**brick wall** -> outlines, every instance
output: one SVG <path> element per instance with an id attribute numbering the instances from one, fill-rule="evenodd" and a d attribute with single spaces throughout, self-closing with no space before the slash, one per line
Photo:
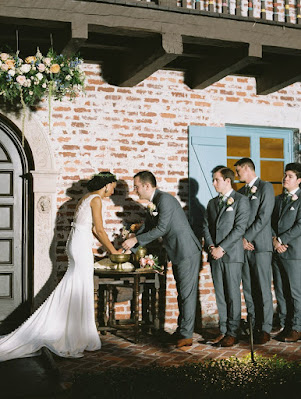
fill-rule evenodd
<path id="1" fill-rule="evenodd" d="M 110 86 L 103 81 L 99 65 L 83 65 L 86 76 L 86 95 L 81 95 L 73 102 L 65 101 L 52 103 L 50 140 L 55 156 L 59 177 L 57 189 L 57 205 L 58 209 L 55 232 L 57 243 L 56 259 L 59 272 L 64 270 L 67 265 L 64 249 L 77 200 L 83 193 L 81 182 L 100 170 L 109 170 L 116 174 L 123 181 L 114 200 L 104 201 L 104 218 L 109 235 L 113 238 L 118 235 L 123 222 L 136 221 L 143 213 L 135 195 L 133 195 L 132 177 L 138 170 L 149 169 L 157 176 L 159 188 L 177 196 L 180 180 L 188 177 L 188 125 L 222 126 L 226 123 L 235 123 L 266 126 L 301 128 L 300 104 L 301 98 L 301 88 L 299 83 L 267 96 L 256 96 L 255 80 L 251 78 L 230 76 L 204 90 L 192 90 L 184 85 L 182 72 L 160 71 L 133 88 L 122 88 Z M 209 265 L 205 262 L 200 273 L 200 310 L 203 325 L 211 325 L 217 322 L 217 312 Z M 177 312 L 176 291 L 170 264 L 167 275 L 166 300 L 166 327 L 176 326 Z M 48 109 L 46 100 L 35 115 L 48 130 Z M 117 308 L 117 317 L 127 317 L 130 303 L 120 303 Z M 182 202 L 183 207 L 187 206 L 186 202 Z"/>

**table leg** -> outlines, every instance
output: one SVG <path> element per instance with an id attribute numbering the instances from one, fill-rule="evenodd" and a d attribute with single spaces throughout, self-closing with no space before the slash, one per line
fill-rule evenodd
<path id="1" fill-rule="evenodd" d="M 157 274 L 155 274 L 155 303 L 154 322 L 154 327 L 157 331 L 160 327 L 159 316 L 159 298 L 160 282 L 159 275 Z"/>
<path id="2" fill-rule="evenodd" d="M 137 273 L 134 277 L 134 290 L 133 294 L 134 306 L 134 331 L 135 343 L 139 342 L 138 341 L 139 329 L 139 298 L 140 288 L 139 290 L 140 282 L 140 277 Z"/>

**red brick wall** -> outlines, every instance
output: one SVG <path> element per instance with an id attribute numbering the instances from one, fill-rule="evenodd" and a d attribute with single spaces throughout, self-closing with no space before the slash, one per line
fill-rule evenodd
<path id="1" fill-rule="evenodd" d="M 192 90 L 184 85 L 182 72 L 160 71 L 133 88 L 122 88 L 110 86 L 102 80 L 100 68 L 96 65 L 85 65 L 84 69 L 87 77 L 86 86 L 86 95 L 80 95 L 74 103 L 66 100 L 52 104 L 51 129 L 49 136 L 60 175 L 58 183 L 57 196 L 58 213 L 55 232 L 57 243 L 56 251 L 58 270 L 64 270 L 67 265 L 64 249 L 76 203 L 83 191 L 77 182 L 82 179 L 89 179 L 93 173 L 109 169 L 128 185 L 129 197 L 125 202 L 121 192 L 116 201 L 105 201 L 104 218 L 109 235 L 119 234 L 122 219 L 135 221 L 135 214 L 138 210 L 135 197 L 132 192 L 132 177 L 138 170 L 149 169 L 157 176 L 159 188 L 177 196 L 179 180 L 188 177 L 188 125 L 222 126 L 232 118 L 235 124 L 241 112 L 252 106 L 262 112 L 251 111 L 245 115 L 246 124 L 298 127 L 298 117 L 301 97 L 300 83 L 268 96 L 256 96 L 255 79 L 230 76 L 204 90 Z M 200 273 L 200 299 L 203 325 L 216 324 L 217 314 L 214 292 L 208 264 L 205 264 Z M 166 327 L 176 326 L 177 313 L 176 290 L 170 267 L 167 276 L 166 303 Z M 45 100 L 45 107 L 41 107 L 36 115 L 48 130 L 48 108 Z M 117 317 L 126 317 L 130 305 L 126 303 L 117 306 Z M 183 208 L 188 204 L 182 202 Z"/>

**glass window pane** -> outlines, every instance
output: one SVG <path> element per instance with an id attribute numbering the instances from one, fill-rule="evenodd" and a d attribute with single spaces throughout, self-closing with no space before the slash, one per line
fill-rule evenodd
<path id="1" fill-rule="evenodd" d="M 250 157 L 250 137 L 232 136 L 227 136 L 227 156 L 234 156 L 239 158 L 246 157 Z"/>
<path id="2" fill-rule="evenodd" d="M 261 179 L 268 181 L 273 182 L 281 183 L 282 181 L 284 170 L 284 165 L 283 161 L 261 161 Z"/>
<path id="3" fill-rule="evenodd" d="M 271 138 L 265 138 L 261 137 L 260 140 L 260 157 L 263 158 L 282 158 L 284 157 L 284 153 L 283 149 L 284 145 L 284 141 L 283 139 Z"/>

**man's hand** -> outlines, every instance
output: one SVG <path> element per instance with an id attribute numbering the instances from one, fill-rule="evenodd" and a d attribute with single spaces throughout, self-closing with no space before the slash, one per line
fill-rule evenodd
<path id="1" fill-rule="evenodd" d="M 225 253 L 221 247 L 211 247 L 211 256 L 216 260 L 222 258 L 224 254 Z"/>
<path id="2" fill-rule="evenodd" d="M 126 240 L 122 243 L 122 247 L 126 250 L 128 250 L 135 246 L 136 245 L 138 241 L 136 237 L 135 236 Z"/>
<path id="3" fill-rule="evenodd" d="M 255 248 L 253 244 L 245 239 L 244 237 L 243 240 L 243 246 L 245 250 L 251 251 L 255 250 Z"/>
<path id="4" fill-rule="evenodd" d="M 274 249 L 275 249 L 277 253 L 282 253 L 286 252 L 286 251 L 288 247 L 288 245 L 284 244 L 280 244 L 278 240 L 277 241 L 277 237 L 273 237 L 273 243 Z"/>

